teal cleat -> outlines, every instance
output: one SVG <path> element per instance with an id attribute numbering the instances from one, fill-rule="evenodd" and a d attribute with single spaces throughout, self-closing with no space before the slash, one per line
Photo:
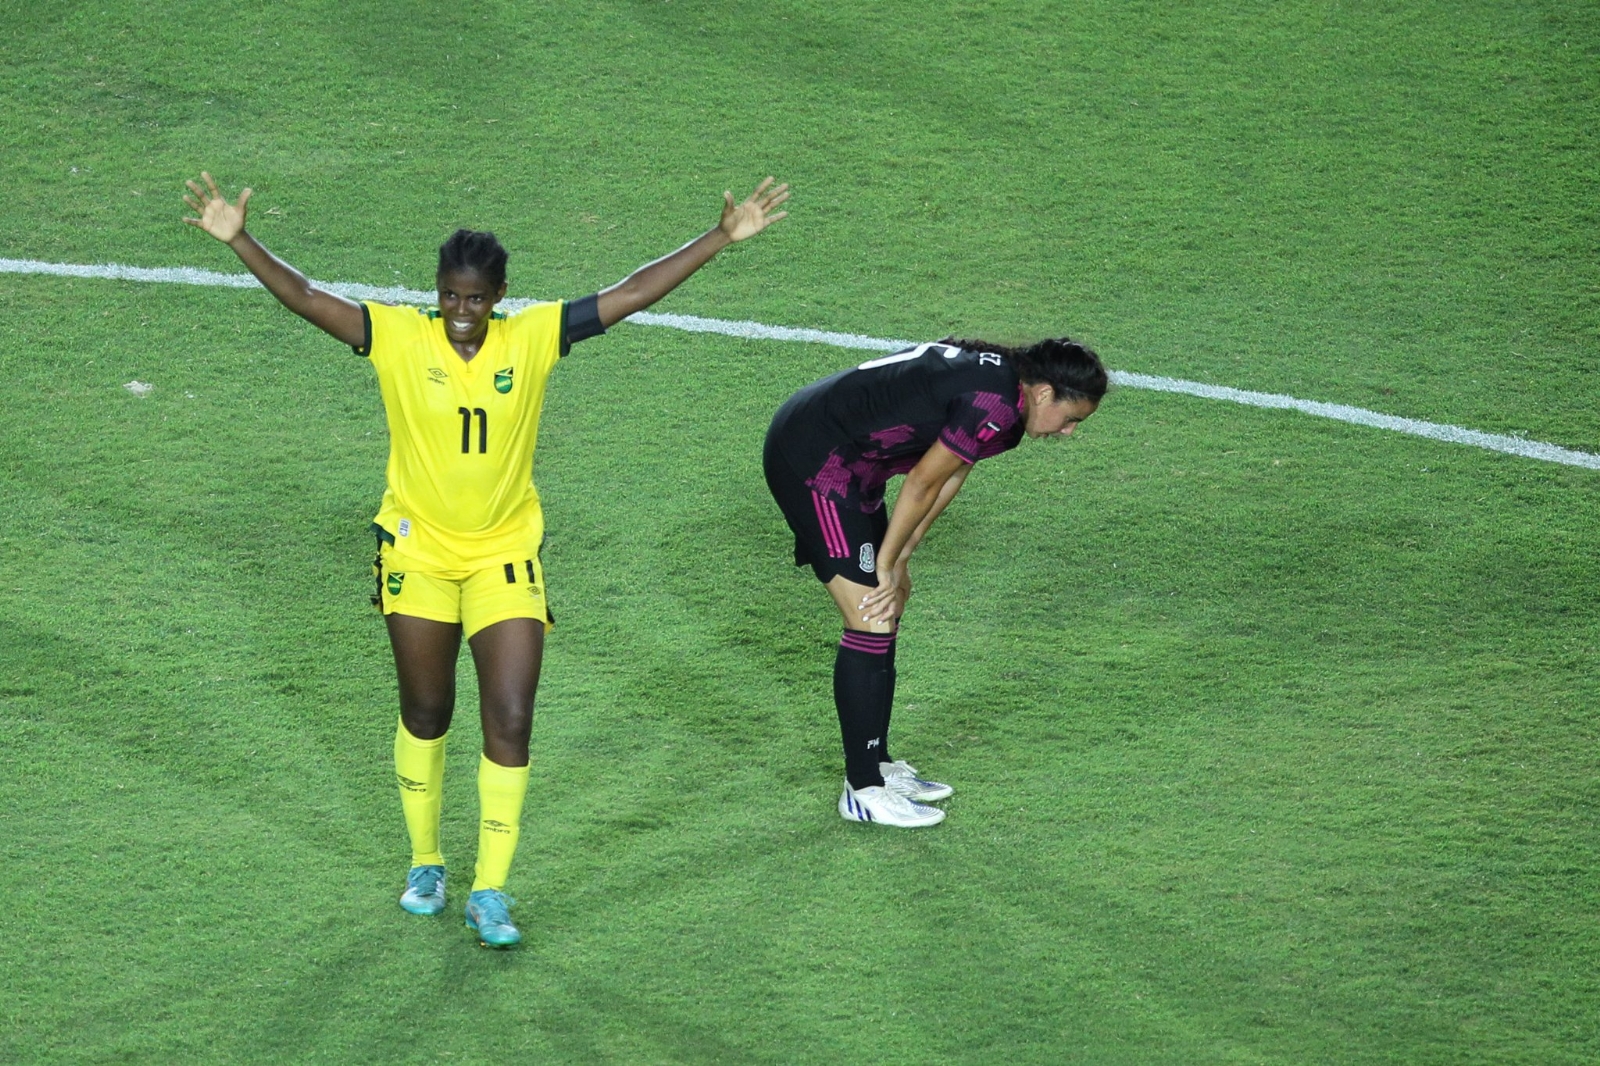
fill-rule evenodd
<path id="1" fill-rule="evenodd" d="M 471 893 L 465 908 L 466 925 L 477 933 L 480 941 L 486 946 L 500 948 L 510 947 L 520 942 L 521 934 L 509 917 L 508 909 L 515 901 L 498 889 L 483 889 Z"/>
<path id="2" fill-rule="evenodd" d="M 432 916 L 441 913 L 445 906 L 446 870 L 442 865 L 421 865 L 410 868 L 407 879 L 407 887 L 400 900 L 400 906 L 410 914 Z"/>

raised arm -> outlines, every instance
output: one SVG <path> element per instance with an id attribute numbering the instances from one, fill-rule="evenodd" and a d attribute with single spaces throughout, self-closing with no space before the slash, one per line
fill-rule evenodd
<path id="1" fill-rule="evenodd" d="M 675 288 L 729 244 L 747 239 L 785 217 L 787 212 L 773 210 L 789 198 L 789 186 L 785 184 L 772 188 L 773 178 L 769 176 L 743 202 L 736 204 L 730 191 L 725 191 L 722 215 L 719 225 L 670 254 L 643 266 L 621 281 L 599 293 L 598 312 L 602 325 L 607 328 L 624 318 L 653 304 Z"/>
<path id="2" fill-rule="evenodd" d="M 360 304 L 316 287 L 305 276 L 271 253 L 245 229 L 247 205 L 253 191 L 248 187 L 242 190 L 236 203 L 228 203 L 210 174 L 202 171 L 203 187 L 192 179 L 185 182 L 190 191 L 183 200 L 199 217 L 185 217 L 184 221 L 199 228 L 230 247 L 258 280 L 287 308 L 337 339 L 353 347 L 358 347 L 366 342 L 364 313 Z"/>
<path id="3" fill-rule="evenodd" d="M 877 587 L 864 598 L 861 608 L 863 620 L 893 621 L 903 610 L 909 587 L 906 568 L 910 555 L 934 520 L 955 496 L 964 482 L 969 465 L 941 442 L 935 442 L 908 474 L 896 500 L 887 531 L 878 553 Z"/>

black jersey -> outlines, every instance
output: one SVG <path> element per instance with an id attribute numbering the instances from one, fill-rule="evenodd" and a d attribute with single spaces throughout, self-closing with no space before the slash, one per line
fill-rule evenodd
<path id="1" fill-rule="evenodd" d="M 819 497 L 848 502 L 867 512 L 882 507 L 884 487 L 891 476 L 909 472 L 937 440 L 968 464 L 1016 447 L 1024 433 L 1022 392 L 1017 373 L 999 354 L 964 350 L 949 344 L 927 343 L 883 358 L 872 360 L 807 386 L 790 398 L 776 414 L 769 436 L 793 470 Z"/>

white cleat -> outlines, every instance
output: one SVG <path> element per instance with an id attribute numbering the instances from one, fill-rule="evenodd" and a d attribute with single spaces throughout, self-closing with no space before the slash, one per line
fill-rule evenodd
<path id="1" fill-rule="evenodd" d="M 900 827 L 922 827 L 936 824 L 944 819 L 945 811 L 917 803 L 885 786 L 870 786 L 859 789 L 852 788 L 847 782 L 838 804 L 839 813 L 845 820 L 871 822 Z"/>
<path id="2" fill-rule="evenodd" d="M 953 794 L 953 788 L 946 784 L 921 778 L 915 767 L 902 760 L 891 762 L 880 762 L 880 772 L 890 790 L 914 802 L 921 803 L 942 800 Z"/>

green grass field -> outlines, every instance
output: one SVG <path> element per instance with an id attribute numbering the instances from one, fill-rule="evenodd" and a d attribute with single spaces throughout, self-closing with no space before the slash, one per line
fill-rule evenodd
<path id="1" fill-rule="evenodd" d="M 1031 444 L 982 466 L 921 551 L 901 648 L 895 752 L 958 789 L 939 828 L 907 834 L 841 822 L 830 672 L 838 618 L 790 547 L 758 467 L 767 418 L 794 388 L 864 357 L 857 351 L 624 325 L 578 349 L 553 378 L 538 455 L 556 629 L 546 658 L 514 893 L 526 942 L 514 953 L 482 951 L 458 918 L 410 919 L 394 905 L 408 856 L 389 762 L 396 702 L 386 639 L 365 597 L 387 439 L 370 368 L 256 291 L 0 274 L 0 825 L 0 1062 L 1143 1063 L 1580 1063 L 1600 1061 L 1599 472 L 1189 397 L 1121 389 L 1068 444 Z M 1083 336 L 1116 368 L 1274 392 L 1600 451 L 1600 7 L 1554 3 L 1057 4 L 1045 0 L 505 3 L 70 4 L 56 0 L 8 11 L 0 65 L 0 258 L 241 270 L 226 249 L 179 222 L 181 182 L 202 169 L 254 190 L 252 230 L 314 278 L 428 288 L 438 242 L 458 224 L 495 229 L 510 248 L 512 297 L 578 297 L 713 224 L 720 195 L 774 173 L 796 188 L 787 222 L 721 257 L 656 310 L 902 338 Z M 476 696 L 467 661 L 446 786 L 445 853 L 470 865 L 475 829 Z"/>

